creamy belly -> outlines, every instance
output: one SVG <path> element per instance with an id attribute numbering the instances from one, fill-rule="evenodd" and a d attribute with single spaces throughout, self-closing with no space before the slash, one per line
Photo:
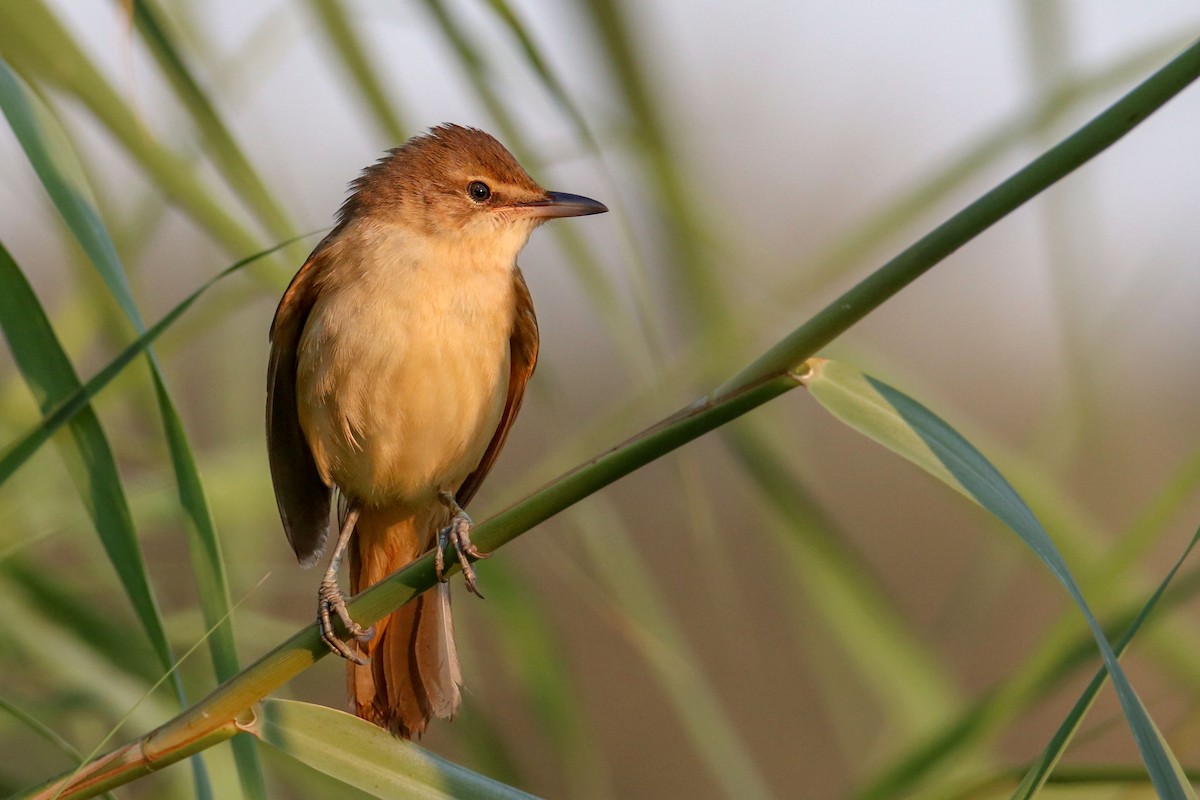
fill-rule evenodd
<path id="1" fill-rule="evenodd" d="M 376 251 L 376 260 L 358 263 L 355 279 L 323 286 L 301 337 L 297 389 L 300 422 L 322 476 L 349 497 L 370 505 L 416 505 L 430 502 L 440 490 L 455 491 L 481 459 L 501 419 L 508 388 L 513 296 L 512 264 L 446 260 L 408 247 L 401 238 Z"/>

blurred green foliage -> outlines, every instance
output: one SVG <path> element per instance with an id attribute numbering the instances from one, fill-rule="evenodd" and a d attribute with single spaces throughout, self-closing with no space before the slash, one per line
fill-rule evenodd
<path id="1" fill-rule="evenodd" d="M 669 106 L 637 4 L 578 0 L 555 12 L 561 35 L 590 63 L 587 87 L 565 69 L 535 5 L 425 0 L 392 11 L 336 0 L 270 7 L 242 50 L 217 45 L 205 5 L 161 2 L 111 3 L 136 80 L 119 80 L 57 6 L 27 0 L 0 9 L 7 119 L 30 157 L 4 174 L 36 171 L 58 213 L 46 212 L 41 236 L 71 243 L 18 259 L 4 252 L 1 313 L 14 367 L 0 370 L 0 506 L 8 522 L 0 542 L 0 700 L 0 791 L 13 793 L 157 726 L 310 620 L 317 578 L 291 564 L 273 509 L 260 429 L 265 333 L 275 299 L 307 249 L 292 237 L 327 218 L 305 220 L 294 179 L 256 164 L 243 116 L 245 97 L 281 80 L 269 62 L 298 47 L 341 81 L 354 118 L 331 120 L 312 108 L 313 122 L 372 130 L 361 163 L 435 120 L 380 56 L 379 15 L 395 12 L 458 78 L 456 101 L 497 134 L 539 178 L 579 161 L 615 213 L 604 235 L 560 225 L 545 232 L 587 306 L 579 354 L 544 358 L 509 453 L 482 498 L 498 507 L 725 379 L 814 311 L 808 298 L 827 294 L 964 193 L 979 192 L 1019 148 L 1046 145 L 1080 117 L 1169 60 L 1188 40 L 1153 41 L 1084 70 L 1056 72 L 1020 112 L 785 269 L 754 271 L 738 260 L 742 243 L 718 222 Z M 922 495 L 919 482 L 882 486 L 876 467 L 856 467 L 855 493 L 821 490 L 820 465 L 843 455 L 818 452 L 810 433 L 819 420 L 791 407 L 760 411 L 555 518 L 479 568 L 489 602 L 458 602 L 469 695 L 461 718 L 432 732 L 426 744 L 455 763 L 538 795 L 586 798 L 641 796 L 1001 796 L 1013 792 L 1100 662 L 1083 624 L 1019 547 L 952 501 Z M 1200 448 L 1193 442 L 1127 526 L 1078 501 L 1091 442 L 1110 443 L 1157 407 L 1140 405 L 1117 425 L 1100 413 L 1102 383 L 1088 377 L 1105 356 L 1066 301 L 1056 306 L 1072 347 L 1067 403 L 1048 403 L 1039 423 L 1052 434 L 1025 446 L 992 433 L 985 413 L 953 413 L 1037 513 L 1113 640 L 1136 616 L 1191 531 L 1200 478 Z M 1185 767 L 1196 765 L 1197 636 L 1183 603 L 1200 583 L 1188 565 L 1139 639 L 1134 685 Z M 121 796 L 324 797 L 353 791 L 245 735 L 196 759 L 129 785 Z M 1095 797 L 1147 783 L 1115 705 L 1102 705 L 1080 724 L 1085 758 L 1049 775 Z M 969 565 L 952 549 L 914 537 L 924 574 L 888 570 L 888 549 L 871 546 L 909 531 L 848 529 L 836 502 L 912 505 L 923 520 L 990 542 Z M 964 575 L 945 639 L 921 611 L 921 582 L 956 569 Z M 341 708 L 342 670 L 329 658 L 283 691 Z M 1043 68 L 1070 24 L 1026 2 L 1031 59 Z M 147 356 L 126 348 L 148 329 L 142 319 L 165 319 Z M 894 384 L 904 368 L 856 343 Z M 1039 210 L 1051 230 L 1069 223 L 1054 206 Z M 1148 448 L 1123 474 L 1135 475 L 1159 455 Z M 573 384 L 605 387 L 605 396 L 580 398 Z M 587 363 L 599 347 L 612 354 L 603 371 Z M 27 101 L 25 131 L 11 104 Z"/>

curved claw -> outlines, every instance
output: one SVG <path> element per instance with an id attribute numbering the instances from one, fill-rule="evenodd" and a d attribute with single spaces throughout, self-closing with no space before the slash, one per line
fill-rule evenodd
<path id="1" fill-rule="evenodd" d="M 367 642 L 375 635 L 372 627 L 364 628 L 351 618 L 346 607 L 345 597 L 335 581 L 323 580 L 318 595 L 318 622 L 322 639 L 332 652 L 346 659 L 362 665 L 369 664 L 368 660 L 358 653 L 344 640 L 338 636 L 333 624 L 333 615 L 336 614 L 351 637 L 360 642 Z"/>
<path id="2" fill-rule="evenodd" d="M 449 525 L 439 531 L 435 559 L 435 569 L 439 581 L 445 582 L 444 552 L 448 543 L 453 543 L 464 578 L 468 590 L 482 599 L 483 597 L 477 586 L 476 573 L 471 561 L 490 558 L 492 554 L 479 551 L 470 540 L 470 531 L 473 524 L 469 516 L 451 498 L 449 502 L 456 511 Z"/>

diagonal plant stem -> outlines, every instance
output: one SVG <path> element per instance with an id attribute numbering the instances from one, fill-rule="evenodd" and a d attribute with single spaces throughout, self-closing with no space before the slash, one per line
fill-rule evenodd
<path id="1" fill-rule="evenodd" d="M 929 233 L 827 306 L 731 379 L 706 396 L 637 435 L 571 471 L 476 527 L 472 538 L 486 552 L 495 549 L 593 493 L 671 451 L 799 385 L 792 369 L 991 225 L 1116 142 L 1200 76 L 1200 42 L 1196 43 L 1084 126 Z M 116 787 L 244 731 L 256 731 L 252 706 L 328 653 L 314 624 L 302 630 L 219 687 L 200 702 L 145 737 L 89 764 L 65 787 L 60 777 L 18 796 L 25 798 L 83 798 Z M 348 605 L 357 622 L 371 624 L 435 584 L 432 552 L 359 595 Z"/>
<path id="2" fill-rule="evenodd" d="M 1200 68 L 1200 40 L 1084 126 L 943 223 L 814 316 L 760 358 L 716 391 L 739 385 L 756 374 L 786 370 L 801 352 L 807 358 L 887 299 L 1003 217 L 1116 142 L 1195 79 Z"/>
<path id="3" fill-rule="evenodd" d="M 1193 36 L 1173 32 L 1167 36 L 1135 50 L 1100 68 L 1068 75 L 1035 100 L 1031 106 L 972 143 L 938 169 L 873 212 L 822 251 L 808 255 L 796 264 L 803 268 L 779 293 L 781 306 L 808 297 L 878 250 L 891 237 L 913 225 L 927 213 L 1020 146 L 1034 141 L 1035 148 L 1053 140 L 1051 133 L 1086 103 L 1128 84 L 1189 43 Z"/>

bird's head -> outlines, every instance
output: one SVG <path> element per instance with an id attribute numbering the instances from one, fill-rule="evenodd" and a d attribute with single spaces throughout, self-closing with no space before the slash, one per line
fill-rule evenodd
<path id="1" fill-rule="evenodd" d="M 423 236 L 464 240 L 473 244 L 495 238 L 516 244 L 518 251 L 535 226 L 552 218 L 589 215 L 608 211 L 604 205 L 587 197 L 545 190 L 534 181 L 503 145 L 490 135 L 477 129 L 447 124 L 413 138 L 370 167 L 352 185 L 354 192 L 340 211 L 340 221 L 367 216 L 380 218 L 392 224 L 398 223 Z"/>

